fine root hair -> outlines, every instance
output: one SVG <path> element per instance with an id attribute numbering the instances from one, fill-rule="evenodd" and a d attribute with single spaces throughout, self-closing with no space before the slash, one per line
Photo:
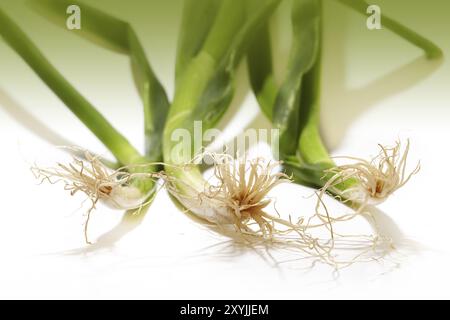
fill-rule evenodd
<path id="1" fill-rule="evenodd" d="M 91 215 L 96 208 L 97 203 L 100 201 L 113 208 L 123 210 L 136 209 L 141 208 L 147 204 L 146 199 L 148 199 L 155 190 L 154 188 L 143 192 L 136 186 L 136 181 L 142 179 L 147 179 L 155 181 L 162 175 L 159 173 L 136 173 L 130 172 L 133 166 L 122 167 L 115 170 L 109 168 L 98 155 L 94 156 L 89 151 L 84 151 L 83 159 L 72 157 L 72 161 L 66 164 L 59 163 L 54 167 L 44 168 L 34 165 L 31 169 L 34 175 L 41 183 L 48 182 L 52 184 L 63 183 L 65 190 L 69 191 L 72 196 L 79 193 L 83 193 L 92 204 L 87 211 L 84 226 L 84 233 L 86 242 L 91 243 L 88 238 L 88 227 Z"/>

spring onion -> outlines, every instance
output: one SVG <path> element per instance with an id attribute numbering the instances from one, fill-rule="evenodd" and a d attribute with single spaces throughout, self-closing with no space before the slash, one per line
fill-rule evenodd
<path id="1" fill-rule="evenodd" d="M 262 110 L 287 137 L 280 141 L 281 157 L 287 170 L 292 173 L 295 181 L 301 184 L 318 188 L 324 188 L 347 203 L 372 201 L 379 201 L 382 194 L 385 198 L 409 180 L 405 175 L 406 158 L 409 150 L 409 141 L 403 155 L 399 155 L 400 148 L 398 144 L 392 148 L 381 146 L 382 153 L 375 159 L 380 161 L 376 164 L 357 158 L 355 164 L 338 168 L 323 144 L 319 129 L 321 54 L 321 27 L 322 21 L 321 0 L 295 0 L 292 9 L 293 41 L 285 79 L 279 88 L 275 83 L 271 66 L 271 53 L 260 55 L 256 53 L 270 49 L 269 28 L 261 28 L 253 41 L 254 48 L 248 55 L 251 84 Z M 440 58 L 441 50 L 435 45 L 409 29 L 387 17 L 383 17 L 383 25 L 397 34 L 423 49 L 429 59 Z M 341 2 L 365 14 L 365 1 L 342 1 Z M 366 190 L 364 197 L 348 196 L 354 190 Z M 394 167 L 395 159 L 403 159 Z M 418 171 L 418 167 L 411 172 L 412 175 Z"/>
<path id="2" fill-rule="evenodd" d="M 205 222 L 219 227 L 233 226 L 243 233 L 268 235 L 274 233 L 273 222 L 280 223 L 289 229 L 298 229 L 296 224 L 269 215 L 262 210 L 269 204 L 266 198 L 267 193 L 277 185 L 287 181 L 287 176 L 274 171 L 276 164 L 259 159 L 250 160 L 242 159 L 237 161 L 225 155 L 213 155 L 215 176 L 220 182 L 216 185 L 211 185 L 203 178 L 199 167 L 191 162 L 191 157 L 178 153 L 176 143 L 172 138 L 173 132 L 181 127 L 191 130 L 193 122 L 198 119 L 203 121 L 203 127 L 210 128 L 218 121 L 219 117 L 210 117 L 209 114 L 223 114 L 223 109 L 228 103 L 223 104 L 223 99 L 211 99 L 217 80 L 217 73 L 228 72 L 231 80 L 233 67 L 238 60 L 233 60 L 245 51 L 241 47 L 243 40 L 248 38 L 251 33 L 265 23 L 279 1 L 268 0 L 258 3 L 258 9 L 250 13 L 250 8 L 255 8 L 255 2 L 250 1 L 242 2 L 223 1 L 213 25 L 201 48 L 185 66 L 177 82 L 175 97 L 169 113 L 164 135 L 164 160 L 167 164 L 164 170 L 169 178 L 168 187 L 170 192 L 186 209 Z M 250 229 L 250 223 L 256 223 L 259 228 L 257 232 Z M 184 11 L 190 11 L 189 6 L 193 3 L 188 1 Z M 246 5 L 249 19 L 245 19 Z M 193 150 L 193 154 L 198 154 L 201 150 Z M 185 15 L 184 19 L 190 19 L 189 15 Z"/>
<path id="3" fill-rule="evenodd" d="M 72 192 L 83 191 L 92 201 L 92 206 L 88 213 L 88 223 L 90 213 L 96 204 L 100 200 L 110 204 L 119 209 L 135 209 L 151 201 L 155 193 L 155 184 L 157 165 L 152 164 L 161 159 L 160 137 L 162 131 L 161 120 L 165 119 L 167 100 L 164 91 L 152 72 L 134 32 L 128 24 L 83 5 L 84 13 L 92 19 L 85 19 L 85 30 L 101 34 L 110 27 L 119 32 L 110 35 L 109 40 L 116 45 L 128 50 L 133 63 L 139 90 L 144 101 L 145 127 L 147 138 L 147 156 L 141 155 L 128 141 L 124 136 L 120 133 L 98 112 L 96 108 L 79 93 L 52 65 L 21 29 L 0 8 L 0 22 L 2 26 L 0 33 L 6 41 L 23 59 L 76 116 L 82 121 L 113 154 L 122 167 L 117 170 L 110 169 L 97 157 L 86 154 L 86 161 L 75 159 L 73 163 L 68 165 L 60 164 L 54 169 L 44 169 L 34 168 L 39 178 L 51 181 L 51 178 L 62 179 Z M 56 10 L 54 5 L 61 5 L 63 2 L 48 1 L 49 9 Z M 90 242 L 87 237 L 87 222 L 85 228 L 86 241 Z"/>

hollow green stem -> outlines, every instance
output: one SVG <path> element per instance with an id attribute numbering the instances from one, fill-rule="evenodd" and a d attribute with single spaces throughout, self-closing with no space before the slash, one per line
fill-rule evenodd
<path id="1" fill-rule="evenodd" d="M 318 129 L 319 114 L 320 59 L 321 41 L 321 0 L 294 0 L 292 10 L 293 40 L 286 75 L 279 89 L 274 81 L 271 57 L 271 53 L 264 53 L 271 49 L 269 31 L 267 27 L 261 28 L 252 43 L 254 47 L 248 53 L 249 68 L 251 84 L 263 112 L 271 117 L 274 126 L 280 130 L 281 139 L 280 144 L 281 157 L 288 164 L 295 164 L 297 168 L 301 168 L 305 170 L 297 170 L 304 183 L 313 184 L 318 184 L 323 174 L 323 169 L 334 165 L 323 145 Z M 314 169 L 319 166 L 318 170 Z M 307 165 L 307 169 L 303 168 Z"/>
<path id="2" fill-rule="evenodd" d="M 176 142 L 172 138 L 172 134 L 178 129 L 188 129 L 191 134 L 193 131 L 192 127 L 195 120 L 203 121 L 195 113 L 196 108 L 209 82 L 213 79 L 221 60 L 228 51 L 232 39 L 232 35 L 236 32 L 242 23 L 243 11 L 243 5 L 231 1 L 224 1 L 222 4 L 211 30 L 206 39 L 202 49 L 187 65 L 181 77 L 178 81 L 173 103 L 170 109 L 164 133 L 164 143 L 163 145 L 164 161 L 170 164 L 181 165 L 190 161 L 195 153 L 199 151 L 192 148 L 188 148 L 194 152 L 181 154 L 177 152 Z M 188 185 L 200 190 L 203 186 L 203 180 L 200 171 L 198 167 L 187 172 L 183 170 L 177 169 L 171 166 L 167 166 L 166 171 L 171 175 L 178 178 L 182 178 Z M 213 123 L 201 123 L 212 127 Z M 234 17 L 228 20 L 227 17 Z M 185 142 L 183 143 L 190 143 L 193 141 Z"/>
<path id="3" fill-rule="evenodd" d="M 136 33 L 130 24 L 107 14 L 80 1 L 62 0 L 34 0 L 30 2 L 33 8 L 45 17 L 56 22 L 58 26 L 65 27 L 65 22 L 67 18 L 66 9 L 69 5 L 78 5 L 83 13 L 82 27 L 80 30 L 76 30 L 75 34 L 79 35 L 99 45 L 127 54 L 130 58 L 134 79 L 143 104 L 144 116 L 145 148 L 146 157 L 152 161 L 158 161 L 162 160 L 162 150 L 161 145 L 163 129 L 168 110 L 169 104 L 167 96 L 164 89 L 158 80 L 152 69 Z"/>
<path id="4" fill-rule="evenodd" d="M 301 123 L 300 135 L 299 135 L 297 156 L 295 160 L 291 158 L 288 162 L 298 174 L 300 180 L 304 180 L 305 183 L 314 185 L 320 187 L 330 179 L 332 175 L 324 176 L 323 170 L 329 169 L 335 166 L 323 142 L 320 132 L 320 90 L 321 60 L 319 54 L 318 58 L 313 68 L 304 76 L 300 111 Z M 430 41 L 386 16 L 383 16 L 383 25 L 408 41 L 421 48 L 425 51 L 429 59 L 439 58 L 442 54 L 441 50 L 434 44 Z M 351 1 L 345 0 L 340 1 L 365 14 L 368 4 L 362 0 Z M 337 193 L 352 187 L 357 183 L 356 179 L 349 179 L 349 180 L 337 185 L 329 191 Z M 323 38 L 320 34 L 320 42 Z"/>
<path id="5" fill-rule="evenodd" d="M 134 147 L 128 142 L 126 138 L 122 135 L 76 90 L 56 69 L 18 26 L 0 9 L 0 23 L 2 26 L 0 33 L 7 42 L 23 59 L 80 120 L 84 123 L 113 154 L 120 163 L 127 165 L 139 162 L 142 157 Z"/>
<path id="6" fill-rule="evenodd" d="M 212 27 L 204 43 L 202 51 L 206 53 L 210 56 L 217 62 L 220 62 L 228 52 L 235 36 L 243 22 L 245 11 L 244 5 L 231 1 L 223 1 L 220 10 Z"/>
<path id="7" fill-rule="evenodd" d="M 254 39 L 251 40 L 247 54 L 247 62 L 249 73 L 251 87 L 256 96 L 258 102 L 262 111 L 268 119 L 272 119 L 273 113 L 273 109 L 278 91 L 278 87 L 275 81 L 273 69 L 271 43 L 270 38 L 269 23 L 267 22 L 255 32 Z"/>
<path id="8" fill-rule="evenodd" d="M 165 169 L 170 175 L 179 178 L 184 182 L 178 186 L 181 192 L 188 192 L 187 188 L 203 191 L 204 183 L 200 170 L 197 166 L 188 171 L 175 168 L 171 165 L 182 165 L 191 160 L 193 155 L 200 151 L 201 143 L 188 149 L 193 152 L 180 153 L 180 142 L 173 139 L 173 135 L 177 129 L 188 130 L 193 138 L 193 123 L 197 120 L 202 121 L 203 130 L 213 127 L 219 119 L 228 106 L 233 92 L 232 83 L 232 73 L 244 50 L 244 44 L 250 34 L 264 22 L 278 4 L 279 0 L 267 0 L 262 2 L 260 8 L 253 14 L 252 18 L 244 22 L 246 7 L 250 0 L 245 1 L 223 1 L 220 7 L 215 20 L 203 44 L 202 48 L 195 57 L 191 58 L 184 68 L 182 75 L 177 80 L 177 85 L 174 100 L 170 110 L 164 133 L 163 149 L 164 153 L 164 161 L 168 164 Z"/>
<path id="9" fill-rule="evenodd" d="M 320 134 L 320 101 L 321 45 L 322 37 L 321 31 L 309 34 L 310 42 L 317 41 L 319 46 L 316 59 L 311 69 L 304 73 L 302 68 L 292 68 L 296 65 L 291 63 L 287 73 L 293 74 L 292 81 L 296 79 L 300 93 L 298 109 L 299 122 L 297 124 L 299 132 L 296 152 L 282 154 L 285 166 L 293 175 L 294 179 L 299 183 L 316 187 L 322 187 L 332 176 L 324 176 L 324 170 L 329 169 L 335 166 L 324 144 Z M 283 86 L 279 89 L 273 80 L 271 53 L 260 53 L 271 48 L 268 28 L 261 28 L 252 45 L 254 50 L 249 50 L 248 56 L 249 73 L 252 86 L 261 108 L 264 114 L 273 120 L 273 113 L 270 109 L 286 109 L 291 115 L 295 115 L 295 107 L 287 107 L 287 102 L 276 106 L 272 97 L 275 95 L 280 96 Z M 425 39 L 416 33 L 387 17 L 383 17 L 383 25 L 390 29 L 400 36 L 421 48 L 425 50 L 429 58 L 438 58 L 441 54 L 441 50 L 429 40 Z M 293 47 L 290 54 L 300 60 L 300 54 L 295 51 L 295 47 L 302 47 L 303 52 L 309 48 L 300 41 L 301 35 L 307 32 L 305 25 L 307 18 L 301 19 L 293 12 Z M 348 5 L 364 14 L 368 6 L 365 1 L 341 0 L 344 4 Z M 336 186 L 336 191 L 347 189 L 355 184 L 356 180 L 350 180 Z M 314 0 L 295 0 L 298 5 L 314 5 Z M 308 15 L 311 20 L 315 13 Z M 320 0 L 316 0 L 315 4 L 320 4 Z M 306 12 L 302 8 L 299 13 Z M 318 20 L 321 21 L 321 13 Z M 302 29 L 297 27 L 303 25 Z M 297 10 L 294 5 L 293 10 Z"/>
<path id="10" fill-rule="evenodd" d="M 320 0 L 295 0 L 292 13 L 293 33 L 293 41 L 286 76 L 280 88 L 274 83 L 271 55 L 263 52 L 271 49 L 269 32 L 269 28 L 261 28 L 253 41 L 253 49 L 248 52 L 249 69 L 251 84 L 262 110 L 272 121 L 274 126 L 288 132 L 285 140 L 280 140 L 280 145 L 284 143 L 281 154 L 285 169 L 291 174 L 296 182 L 307 186 L 322 187 L 330 177 L 324 177 L 324 171 L 335 166 L 324 145 L 319 131 L 320 99 L 321 47 L 322 20 Z M 337 187 L 344 189 L 350 186 L 341 184 Z M 280 116 L 280 112 L 285 115 L 284 120 Z M 277 112 L 279 119 L 276 121 Z"/>
<path id="11" fill-rule="evenodd" d="M 311 60 L 310 67 L 306 70 L 298 68 L 296 73 L 289 77 L 299 79 L 301 86 L 295 89 L 299 91 L 298 106 L 298 123 L 296 124 L 298 132 L 297 143 L 295 151 L 286 156 L 285 167 L 294 174 L 294 178 L 300 183 L 317 187 L 323 186 L 330 177 L 324 177 L 324 171 L 335 166 L 323 142 L 320 132 L 320 91 L 322 36 L 322 0 L 296 0 L 297 5 L 293 7 L 293 26 L 294 30 L 293 34 L 295 38 L 293 42 L 292 52 L 295 59 L 299 57 L 298 51 L 303 52 L 303 56 L 309 56 Z M 303 9 L 302 6 L 306 6 L 311 10 L 311 14 L 308 15 L 311 19 L 310 31 L 305 30 L 302 13 Z M 315 45 L 308 48 L 302 44 L 305 37 Z M 279 105 L 274 107 L 280 109 L 283 107 Z"/>

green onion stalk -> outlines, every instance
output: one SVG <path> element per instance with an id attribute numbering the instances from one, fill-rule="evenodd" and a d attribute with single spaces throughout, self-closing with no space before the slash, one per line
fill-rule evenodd
<path id="1" fill-rule="evenodd" d="M 217 183 L 211 183 L 203 178 L 199 163 L 192 161 L 195 156 L 204 154 L 203 145 L 193 143 L 188 152 L 176 138 L 179 129 L 187 130 L 192 138 L 194 121 L 202 121 L 202 129 L 206 130 L 214 127 L 226 110 L 232 98 L 234 71 L 247 48 L 246 46 L 256 30 L 263 25 L 274 11 L 280 1 L 272 0 L 221 1 L 219 7 L 208 7 L 215 16 L 214 21 L 203 21 L 200 26 L 188 22 L 198 19 L 197 13 L 205 9 L 193 10 L 192 6 L 201 7 L 215 6 L 217 2 L 200 0 L 187 0 L 185 4 L 182 25 L 209 31 L 207 35 L 201 32 L 184 32 L 185 36 L 195 37 L 195 34 L 201 35 L 201 39 L 191 40 L 180 39 L 177 68 L 175 97 L 170 109 L 165 128 L 163 144 L 165 171 L 168 177 L 167 185 L 170 193 L 180 205 L 198 220 L 213 227 L 218 227 L 222 231 L 233 231 L 227 235 L 262 236 L 269 239 L 277 232 L 273 225 L 278 223 L 288 230 L 298 232 L 299 228 L 296 223 L 269 215 L 264 209 L 270 202 L 266 197 L 267 193 L 278 184 L 289 181 L 286 175 L 275 170 L 276 164 L 264 162 L 260 159 L 247 160 L 246 158 L 235 160 L 228 154 L 208 154 L 214 161 L 214 173 Z M 186 49 L 185 44 L 195 44 L 195 48 Z M 307 236 L 302 234 L 303 240 L 308 241 Z M 190 56 L 184 57 L 185 52 Z"/>
<path id="2" fill-rule="evenodd" d="M 107 167 L 98 156 L 94 156 L 85 150 L 85 160 L 76 159 L 70 164 L 58 164 L 57 168 L 49 169 L 34 168 L 34 172 L 43 180 L 58 181 L 63 180 L 71 193 L 84 192 L 92 201 L 91 211 L 99 200 L 115 208 L 130 210 L 140 209 L 150 203 L 155 193 L 159 167 L 158 162 L 162 160 L 161 138 L 163 126 L 168 108 L 168 102 L 165 92 L 151 69 L 144 52 L 134 31 L 130 25 L 83 4 L 72 1 L 46 1 L 38 1 L 40 10 L 45 14 L 53 14 L 62 19 L 65 15 L 65 9 L 70 4 L 79 4 L 83 9 L 83 34 L 97 36 L 130 56 L 137 86 L 142 98 L 144 109 L 146 144 L 145 155 L 141 154 L 125 137 L 112 126 L 104 116 L 65 79 L 14 21 L 0 8 L 0 34 L 6 41 L 61 100 L 68 108 L 105 146 L 113 154 L 121 168 L 116 170 Z"/>
<path id="3" fill-rule="evenodd" d="M 293 32 L 292 45 L 287 70 L 280 86 L 275 82 L 273 74 L 269 24 L 262 26 L 253 40 L 247 56 L 251 85 L 262 111 L 272 122 L 275 128 L 280 129 L 280 156 L 288 173 L 292 175 L 295 181 L 300 184 L 321 189 L 320 195 L 329 192 L 345 203 L 362 208 L 366 203 L 375 204 L 381 202 L 396 190 L 404 185 L 419 169 L 419 164 L 410 174 L 406 173 L 406 163 L 409 147 L 409 140 L 403 151 L 399 142 L 393 147 L 380 146 L 380 152 L 378 156 L 368 161 L 363 159 L 348 157 L 353 163 L 337 167 L 324 144 L 320 132 L 320 90 L 322 31 L 322 0 L 294 0 L 292 8 L 292 24 Z M 388 17 L 383 16 L 383 26 L 425 51 L 427 57 L 432 60 L 441 57 L 442 53 L 438 47 L 428 40 Z M 363 1 L 353 1 L 339 0 L 344 4 L 364 14 L 368 5 Z"/>
<path id="4" fill-rule="evenodd" d="M 247 53 L 249 43 L 256 31 L 264 25 L 275 10 L 280 1 L 272 0 L 221 1 L 219 7 L 208 8 L 215 16 L 214 22 L 204 21 L 199 24 L 188 23 L 198 19 L 197 12 L 217 3 L 207 0 L 187 0 L 185 4 L 182 26 L 210 30 L 206 36 L 201 32 L 196 33 L 185 31 L 184 35 L 195 38 L 196 34 L 202 35 L 203 41 L 179 39 L 175 97 L 169 112 L 163 137 L 163 148 L 167 189 L 176 203 L 195 220 L 216 232 L 240 243 L 249 244 L 254 248 L 259 245 L 289 247 L 311 258 L 316 258 L 328 264 L 336 265 L 332 252 L 334 246 L 331 222 L 327 217 L 316 217 L 292 219 L 270 214 L 267 209 L 273 199 L 268 197 L 269 192 L 278 185 L 290 182 L 290 177 L 279 170 L 279 162 L 262 158 L 248 159 L 246 154 L 236 160 L 232 155 L 207 152 L 203 146 L 195 141 L 187 148 L 184 142 L 177 139 L 182 131 L 195 139 L 194 122 L 201 121 L 203 131 L 214 127 L 229 106 L 233 93 L 234 72 L 241 58 Z M 207 180 L 203 177 L 199 161 L 203 159 L 213 160 L 214 176 Z M 309 231 L 310 225 L 324 235 L 326 239 L 320 239 Z M 188 44 L 197 44 L 194 49 Z M 194 11 L 193 6 L 200 9 Z M 189 56 L 185 57 L 185 51 Z"/>

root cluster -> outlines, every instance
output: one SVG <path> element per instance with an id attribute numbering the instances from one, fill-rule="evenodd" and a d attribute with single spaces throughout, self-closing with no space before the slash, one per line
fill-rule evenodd
<path id="1" fill-rule="evenodd" d="M 93 204 L 88 211 L 85 232 L 87 243 L 87 227 L 90 215 L 99 200 L 118 209 L 129 209 L 142 207 L 150 193 L 143 194 L 135 184 L 136 179 L 162 179 L 168 191 L 201 221 L 210 228 L 235 240 L 252 246 L 277 247 L 296 250 L 304 253 L 305 257 L 313 258 L 337 267 L 347 266 L 356 261 L 377 259 L 387 252 L 381 247 L 390 247 L 390 240 L 377 234 L 369 235 L 349 235 L 336 231 L 336 225 L 351 220 L 361 214 L 369 214 L 363 208 L 369 204 L 382 201 L 406 183 L 411 177 L 419 171 L 419 165 L 410 173 L 406 174 L 406 165 L 409 148 L 409 140 L 403 152 L 398 141 L 394 147 L 380 146 L 380 153 L 369 161 L 363 159 L 348 157 L 354 163 L 338 166 L 327 171 L 328 181 L 317 193 L 316 209 L 312 215 L 298 217 L 294 220 L 290 215 L 282 217 L 277 210 L 275 215 L 268 213 L 268 206 L 274 202 L 268 195 L 272 189 L 282 184 L 291 182 L 291 178 L 279 170 L 280 162 L 268 161 L 263 158 L 249 159 L 245 157 L 236 160 L 228 154 L 208 154 L 214 161 L 212 183 L 209 179 L 199 186 L 163 172 L 153 173 L 131 173 L 128 167 L 113 170 L 104 165 L 99 158 L 85 152 L 85 160 L 75 159 L 67 165 L 59 163 L 55 168 L 43 169 L 34 166 L 33 171 L 38 179 L 52 183 L 63 182 L 65 189 L 73 195 L 79 192 L 84 193 Z M 357 209 L 353 213 L 340 215 L 330 214 L 324 202 L 324 196 L 330 193 L 344 201 L 350 201 L 357 204 Z M 176 168 L 188 171 L 195 164 L 189 163 Z M 352 185 L 340 191 L 339 186 L 350 181 Z"/>
<path id="2" fill-rule="evenodd" d="M 408 173 L 406 171 L 407 161 L 410 146 L 409 139 L 403 151 L 399 140 L 394 147 L 379 145 L 380 150 L 377 156 L 373 157 L 370 161 L 364 159 L 352 157 L 337 157 L 352 161 L 352 163 L 338 166 L 326 171 L 325 175 L 331 177 L 320 191 L 321 196 L 326 192 L 339 196 L 342 200 L 352 202 L 362 207 L 368 204 L 378 204 L 384 201 L 397 190 L 404 186 L 410 179 L 414 175 L 418 173 L 420 169 L 420 163 L 418 163 L 414 169 Z M 352 186 L 347 187 L 342 191 L 339 186 L 348 183 Z"/>
<path id="3" fill-rule="evenodd" d="M 152 190 L 148 190 L 145 194 L 136 185 L 137 179 L 158 179 L 160 173 L 131 173 L 126 170 L 130 168 L 125 167 L 113 170 L 108 167 L 102 162 L 100 157 L 91 155 L 88 151 L 84 151 L 84 159 L 80 159 L 73 157 L 71 162 L 67 164 L 57 163 L 56 167 L 50 168 L 41 168 L 35 165 L 31 169 L 36 178 L 42 183 L 47 182 L 54 184 L 62 182 L 65 190 L 69 191 L 71 195 L 82 193 L 90 200 L 91 205 L 86 214 L 86 219 L 84 231 L 86 243 L 90 243 L 87 236 L 88 226 L 91 214 L 99 201 L 113 208 L 123 210 L 137 209 L 145 205 L 145 202 Z"/>

